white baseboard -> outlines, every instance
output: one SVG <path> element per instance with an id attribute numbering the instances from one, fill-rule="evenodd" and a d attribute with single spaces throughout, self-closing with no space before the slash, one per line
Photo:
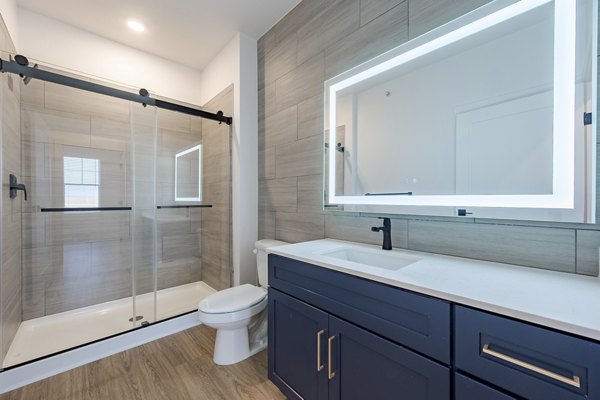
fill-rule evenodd
<path id="1" fill-rule="evenodd" d="M 0 372 L 0 394 L 8 392 L 29 384 L 106 357 L 181 331 L 199 325 L 197 312 L 185 315 L 151 325 L 147 327 L 123 334 L 53 356 L 15 368 Z"/>

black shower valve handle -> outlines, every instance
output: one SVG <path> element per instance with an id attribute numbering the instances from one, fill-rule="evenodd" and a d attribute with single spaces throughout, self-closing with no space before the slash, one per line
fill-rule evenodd
<path id="1" fill-rule="evenodd" d="M 17 180 L 17 177 L 13 174 L 9 174 L 9 195 L 10 199 L 13 199 L 17 197 L 17 191 L 21 189 L 24 193 L 24 200 L 27 201 L 27 193 L 26 186 L 23 184 L 19 184 Z"/>

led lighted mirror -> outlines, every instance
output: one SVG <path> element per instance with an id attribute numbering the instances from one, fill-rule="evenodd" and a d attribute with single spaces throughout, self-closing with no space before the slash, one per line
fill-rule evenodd
<path id="1" fill-rule="evenodd" d="M 202 172 L 202 145 L 200 144 L 180 152 L 175 155 L 175 201 L 202 201 L 202 184 L 201 180 Z"/>
<path id="2" fill-rule="evenodd" d="M 584 125 L 584 114 L 596 109 L 596 2 L 592 0 L 497 0 L 326 82 L 325 87 L 326 102 L 325 189 L 326 206 L 353 211 L 389 212 L 442 215 L 456 215 L 459 208 L 480 217 L 593 222 L 595 191 L 595 123 Z"/>

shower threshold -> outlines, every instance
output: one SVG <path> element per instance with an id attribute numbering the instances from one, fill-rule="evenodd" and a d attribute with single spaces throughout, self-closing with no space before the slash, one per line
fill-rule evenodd
<path id="1" fill-rule="evenodd" d="M 130 297 L 24 321 L 20 325 L 3 363 L 3 368 L 9 367 L 101 339 L 127 331 L 131 329 L 153 321 L 154 309 L 154 292 L 136 296 L 136 316 L 145 316 L 135 322 L 130 322 L 133 313 L 132 298 Z M 216 291 L 205 283 L 201 281 L 157 291 L 157 321 L 195 310 L 202 299 Z"/>

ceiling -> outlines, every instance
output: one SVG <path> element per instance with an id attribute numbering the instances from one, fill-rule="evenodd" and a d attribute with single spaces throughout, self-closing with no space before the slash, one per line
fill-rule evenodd
<path id="1" fill-rule="evenodd" d="M 143 51 L 201 70 L 207 65 L 234 36 L 237 31 L 258 39 L 288 12 L 300 2 L 300 0 L 99 0 L 17 0 L 19 6 L 101 36 Z M 134 32 L 128 28 L 126 23 L 127 19 L 137 19 L 145 25 L 146 31 L 142 33 Z"/>

